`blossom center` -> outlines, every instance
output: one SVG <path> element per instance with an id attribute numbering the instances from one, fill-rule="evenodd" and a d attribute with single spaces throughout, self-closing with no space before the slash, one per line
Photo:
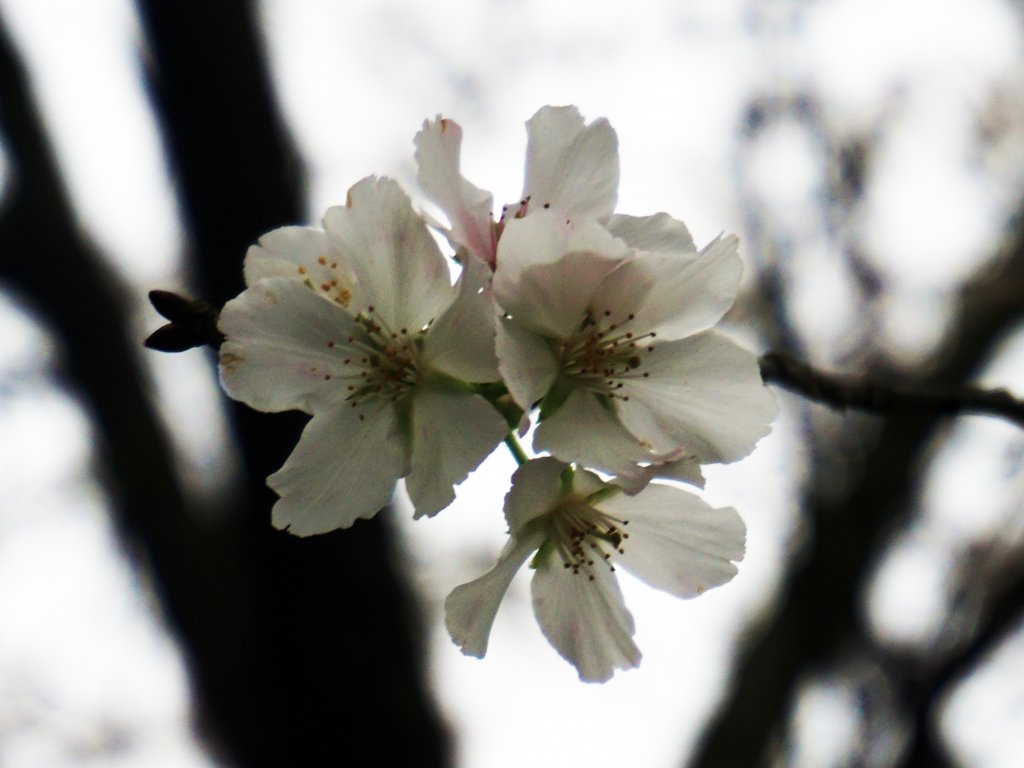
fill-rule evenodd
<path id="1" fill-rule="evenodd" d="M 586 574 L 590 582 L 595 579 L 593 568 L 605 563 L 611 572 L 615 570 L 611 562 L 613 554 L 624 554 L 624 542 L 630 535 L 623 530 L 629 522 L 604 513 L 582 500 L 569 500 L 556 509 L 550 516 L 550 530 L 555 550 L 561 558 L 565 569 L 571 569 L 573 574 Z"/>
<path id="2" fill-rule="evenodd" d="M 647 378 L 650 374 L 643 370 L 646 356 L 655 350 L 651 342 L 656 336 L 655 332 L 638 333 L 634 328 L 635 313 L 630 313 L 617 318 L 610 309 L 597 312 L 588 310 L 577 333 L 562 343 L 561 350 L 564 374 L 609 397 L 624 400 L 630 399 L 628 393 L 624 392 L 625 380 L 639 377 Z"/>
<path id="3" fill-rule="evenodd" d="M 410 332 L 408 328 L 389 329 L 381 320 L 371 305 L 365 313 L 358 314 L 354 319 L 363 332 L 348 337 L 345 342 L 337 346 L 345 371 L 345 378 L 349 380 L 347 400 L 354 409 L 369 400 L 399 401 L 416 386 L 420 373 L 419 354 L 426 328 Z M 328 341 L 328 348 L 336 348 L 334 342 Z"/>

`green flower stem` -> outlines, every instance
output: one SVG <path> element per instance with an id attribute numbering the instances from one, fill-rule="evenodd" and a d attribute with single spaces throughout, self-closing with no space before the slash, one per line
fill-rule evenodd
<path id="1" fill-rule="evenodd" d="M 515 459 L 518 465 L 522 466 L 530 459 L 520 443 L 514 431 L 510 429 L 504 441 L 510 451 Z"/>

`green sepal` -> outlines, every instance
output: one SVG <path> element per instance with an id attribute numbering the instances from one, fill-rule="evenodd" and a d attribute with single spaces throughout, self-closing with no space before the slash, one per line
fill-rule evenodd
<path id="1" fill-rule="evenodd" d="M 575 383 L 569 378 L 560 374 L 555 380 L 548 392 L 541 400 L 539 417 L 537 421 L 541 422 L 550 417 L 562 407 L 576 388 Z"/>
<path id="2" fill-rule="evenodd" d="M 624 491 L 616 485 L 606 485 L 593 493 L 586 497 L 585 502 L 590 506 L 595 506 L 602 501 L 615 496 Z"/>
<path id="3" fill-rule="evenodd" d="M 560 485 L 563 496 L 569 496 L 573 490 L 575 475 L 575 468 L 571 465 L 567 465 L 560 474 Z"/>
<path id="4" fill-rule="evenodd" d="M 443 391 L 470 392 L 477 392 L 477 386 L 437 370 L 429 369 L 419 374 L 417 386 L 426 386 Z"/>
<path id="5" fill-rule="evenodd" d="M 529 568 L 536 570 L 543 561 L 551 552 L 554 547 L 554 538 L 546 538 L 530 560 Z"/>

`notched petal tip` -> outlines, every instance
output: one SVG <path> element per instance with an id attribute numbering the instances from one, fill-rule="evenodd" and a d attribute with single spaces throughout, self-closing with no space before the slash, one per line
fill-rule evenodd
<path id="1" fill-rule="evenodd" d="M 482 610 L 478 605 L 481 596 L 473 595 L 472 582 L 455 588 L 445 600 L 445 624 L 452 641 L 464 655 L 480 659 L 486 655 L 489 637 L 490 623 L 483 630 L 473 627 L 475 614 Z"/>

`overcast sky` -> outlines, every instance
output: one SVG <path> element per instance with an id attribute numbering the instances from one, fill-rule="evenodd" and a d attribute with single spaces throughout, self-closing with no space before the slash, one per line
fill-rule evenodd
<path id="1" fill-rule="evenodd" d="M 620 211 L 639 215 L 663 210 L 688 223 L 699 245 L 726 231 L 747 234 L 738 178 L 746 178 L 763 206 L 792 233 L 798 319 L 814 319 L 813 347 L 828 360 L 856 324 L 837 239 L 821 219 L 826 146 L 802 125 L 782 121 L 750 153 L 741 146 L 744 109 L 753 97 L 813 94 L 829 129 L 840 135 L 878 135 L 881 161 L 855 225 L 863 252 L 884 277 L 891 299 L 881 308 L 884 342 L 908 357 L 922 353 L 942 329 L 948 293 L 991 250 L 1019 193 L 1021 19 L 998 0 L 835 0 L 813 3 L 713 0 L 616 3 L 268 0 L 261 7 L 279 97 L 310 168 L 310 223 L 366 174 L 394 175 L 415 193 L 412 138 L 425 118 L 444 113 L 464 126 L 464 173 L 501 203 L 519 198 L 527 119 L 543 104 L 576 104 L 588 119 L 607 116 L 620 135 Z M 75 403 L 48 375 L 54 358 L 46 335 L 12 300 L 0 294 L 0 457 L 5 487 L 0 502 L 0 761 L 7 766 L 207 765 L 187 729 L 187 685 L 176 649 L 113 540 L 99 486 L 89 477 L 90 431 Z M 748 524 L 748 555 L 733 583 L 691 602 L 678 601 L 626 579 L 624 591 L 636 619 L 644 664 L 602 686 L 584 685 L 543 639 L 532 617 L 526 583 L 517 581 L 498 618 L 486 660 L 468 659 L 451 646 L 441 622 L 440 602 L 449 589 L 486 569 L 504 542 L 501 504 L 513 463 L 500 454 L 470 477 L 451 511 L 401 528 L 434 629 L 432 680 L 458 738 L 460 765 L 511 768 L 528 764 L 677 767 L 719 693 L 737 632 L 772 595 L 793 523 L 797 433 L 786 414 L 752 457 L 736 465 L 708 471 L 707 500 L 736 507 Z M 24 50 L 82 221 L 126 277 L 136 302 L 139 338 L 160 323 L 143 301 L 151 287 L 188 290 L 172 186 L 139 80 L 138 29 L 129 0 L 2 0 L 0 7 Z M 147 355 L 191 483 L 208 493 L 230 469 L 215 380 L 201 351 L 178 356 Z M 1023 748 L 1024 693 L 989 676 L 952 701 L 947 721 L 958 748 L 978 766 L 1016 765 Z M 883 634 L 924 632 L 940 608 L 927 602 L 943 549 L 926 535 L 903 549 L 873 591 L 872 619 Z M 934 530 L 1002 524 L 999 500 L 977 500 L 975 487 L 946 473 L 936 477 L 930 510 Z M 814 766 L 850 725 L 846 705 L 823 689 L 812 693 L 800 714 L 807 733 L 803 764 Z M 959 435 L 947 461 L 959 467 L 972 455 L 981 474 L 1018 439 L 1001 425 L 971 423 Z M 990 372 L 992 382 L 1021 386 L 1020 343 Z M 979 155 L 976 137 L 984 120 L 1007 137 Z M 1020 642 L 1008 648 L 1003 669 L 1024 667 Z M 757 349 L 757 329 L 734 327 L 737 339 Z M 979 523 L 977 509 L 995 510 Z"/>

